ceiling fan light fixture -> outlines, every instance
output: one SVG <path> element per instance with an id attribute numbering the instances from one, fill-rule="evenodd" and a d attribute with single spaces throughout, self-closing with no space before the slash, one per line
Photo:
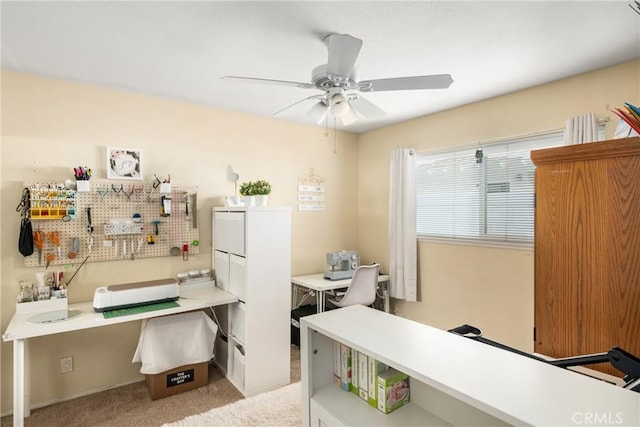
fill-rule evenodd
<path id="1" fill-rule="evenodd" d="M 338 118 L 342 118 L 348 115 L 351 109 L 347 99 L 341 94 L 335 94 L 331 99 L 331 112 L 334 116 Z"/>

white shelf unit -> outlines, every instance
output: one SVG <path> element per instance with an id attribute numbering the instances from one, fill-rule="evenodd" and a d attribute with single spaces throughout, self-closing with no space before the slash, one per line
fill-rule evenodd
<path id="1" fill-rule="evenodd" d="M 580 425 L 598 420 L 623 425 L 640 425 L 640 394 L 617 386 L 396 316 L 363 306 L 352 306 L 301 318 L 302 426 L 365 426 L 516 425 Z M 344 391 L 333 383 L 333 342 L 345 344 L 409 375 L 411 392 L 409 404 L 385 415 L 352 393 Z"/>
<path id="2" fill-rule="evenodd" d="M 287 207 L 248 207 L 244 208 L 213 208 L 213 264 L 216 274 L 216 285 L 239 297 L 239 302 L 229 305 L 227 314 L 221 307 L 218 311 L 222 329 L 229 332 L 227 345 L 216 346 L 227 353 L 217 359 L 226 371 L 228 380 L 245 396 L 251 396 L 288 384 L 290 380 L 291 247 L 291 209 Z"/>

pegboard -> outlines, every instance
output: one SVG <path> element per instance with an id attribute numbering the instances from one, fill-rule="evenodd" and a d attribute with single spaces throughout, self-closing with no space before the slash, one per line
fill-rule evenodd
<path id="1" fill-rule="evenodd" d="M 87 262 L 106 261 L 167 256 L 183 256 L 183 245 L 188 245 L 188 255 L 199 254 L 199 237 L 197 221 L 197 187 L 171 186 L 169 191 L 163 184 L 164 193 L 160 193 L 160 186 L 155 187 L 149 183 L 124 183 L 107 180 L 91 179 L 89 192 L 75 192 L 74 210 L 76 215 L 64 218 L 46 219 L 31 218 L 33 231 L 42 231 L 45 235 L 41 260 L 36 247 L 33 254 L 24 258 L 25 267 L 46 267 L 48 256 L 54 258 L 49 265 L 79 264 L 90 254 Z M 66 185 L 31 181 L 23 183 L 33 194 L 42 194 L 42 188 L 62 187 Z M 73 238 L 78 238 L 79 249 L 77 254 L 73 255 Z M 92 232 L 89 232 L 89 212 L 91 219 Z M 56 239 L 60 242 L 59 247 L 54 243 Z"/>

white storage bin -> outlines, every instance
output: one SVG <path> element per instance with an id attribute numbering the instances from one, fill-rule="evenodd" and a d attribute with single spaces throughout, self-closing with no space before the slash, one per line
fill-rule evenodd
<path id="1" fill-rule="evenodd" d="M 245 357 L 238 346 L 235 346 L 233 353 L 233 368 L 231 376 L 232 376 L 234 382 L 243 388 L 244 386 L 244 377 Z"/>
<path id="2" fill-rule="evenodd" d="M 57 311 L 62 311 L 66 312 L 68 308 L 68 298 L 53 298 L 53 299 L 38 301 L 19 303 L 16 304 L 16 314 L 37 313 Z"/>
<path id="3" fill-rule="evenodd" d="M 216 286 L 226 291 L 229 291 L 229 254 L 215 249 L 214 254 L 214 267 L 216 274 Z"/>
<path id="4" fill-rule="evenodd" d="M 215 362 L 224 372 L 228 372 L 229 367 L 228 366 L 228 342 L 223 340 L 219 335 L 216 339 L 214 347 L 214 354 Z"/>
<path id="5" fill-rule="evenodd" d="M 230 329 L 231 335 L 235 337 L 235 339 L 243 344 L 245 343 L 245 330 L 246 308 L 245 303 L 240 302 L 229 305 Z"/>
<path id="6" fill-rule="evenodd" d="M 229 257 L 229 291 L 238 297 L 242 302 L 247 302 L 246 285 L 246 258 L 231 254 Z"/>
<path id="7" fill-rule="evenodd" d="M 216 212 L 214 218 L 214 239 L 216 249 L 223 251 L 240 255 L 245 255 L 245 216 L 244 212 Z"/>

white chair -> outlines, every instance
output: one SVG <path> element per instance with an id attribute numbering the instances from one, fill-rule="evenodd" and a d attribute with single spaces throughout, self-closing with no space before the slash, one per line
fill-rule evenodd
<path id="1" fill-rule="evenodd" d="M 361 265 L 355 270 L 350 285 L 341 300 L 329 299 L 329 302 L 338 307 L 343 307 L 351 305 L 360 304 L 367 306 L 372 305 L 375 300 L 378 282 L 379 268 L 379 264 Z"/>

